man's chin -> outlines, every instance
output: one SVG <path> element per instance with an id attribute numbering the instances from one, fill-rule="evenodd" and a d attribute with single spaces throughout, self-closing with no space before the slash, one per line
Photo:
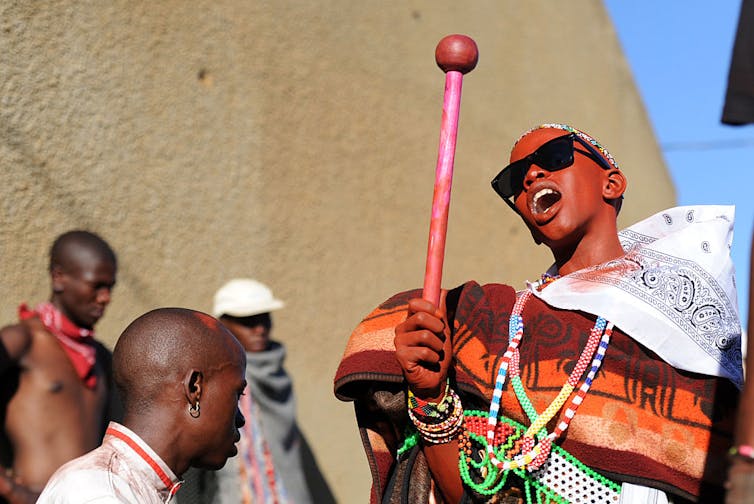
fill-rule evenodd
<path id="1" fill-rule="evenodd" d="M 221 456 L 219 452 L 215 451 L 211 454 L 207 453 L 204 458 L 193 459 L 192 466 L 202 469 L 211 470 L 218 470 L 225 466 L 229 458 L 235 457 L 238 453 L 238 448 L 235 442 L 227 450 L 224 457 L 220 458 Z"/>
<path id="2" fill-rule="evenodd" d="M 222 463 L 216 470 L 221 468 L 225 466 L 227 462 L 228 459 L 235 457 L 238 453 L 238 449 L 236 445 L 232 445 L 232 448 L 225 459 Z"/>
<path id="3" fill-rule="evenodd" d="M 204 463 L 197 466 L 201 469 L 216 471 L 222 469 L 226 464 L 228 459 L 233 457 L 237 454 L 236 450 L 232 455 L 230 455 L 226 458 L 220 462 Z"/>
<path id="4" fill-rule="evenodd" d="M 265 338 L 255 338 L 249 342 L 247 347 L 247 351 L 252 352 L 259 352 L 268 351 L 270 344 L 269 339 Z"/>
<path id="5" fill-rule="evenodd" d="M 94 330 L 94 327 L 101 317 L 101 316 L 97 317 L 93 316 L 86 316 L 75 319 L 71 319 L 78 327 L 89 330 Z"/>

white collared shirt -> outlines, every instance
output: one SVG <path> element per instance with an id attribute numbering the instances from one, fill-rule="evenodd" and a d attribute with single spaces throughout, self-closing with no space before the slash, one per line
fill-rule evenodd
<path id="1" fill-rule="evenodd" d="M 65 464 L 55 472 L 47 484 L 39 499 L 37 504 L 154 504 L 169 503 L 182 483 L 160 457 L 138 436 L 126 427 L 115 422 L 110 422 L 101 446 L 94 450 Z"/>

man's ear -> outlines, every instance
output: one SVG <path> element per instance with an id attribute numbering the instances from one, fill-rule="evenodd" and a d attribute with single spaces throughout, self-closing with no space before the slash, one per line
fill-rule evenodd
<path id="1" fill-rule="evenodd" d="M 185 394 L 189 405 L 194 405 L 201 399 L 203 383 L 203 373 L 195 369 L 192 369 L 187 372 L 183 382 Z"/>
<path id="2" fill-rule="evenodd" d="M 606 200 L 614 200 L 621 197 L 624 193 L 627 187 L 627 180 L 624 174 L 619 169 L 610 169 L 605 176 L 605 182 L 603 190 L 603 198 Z"/>
<path id="3" fill-rule="evenodd" d="M 52 289 L 54 293 L 60 293 L 64 291 L 65 274 L 61 267 L 56 265 L 52 267 L 51 272 L 51 277 Z"/>

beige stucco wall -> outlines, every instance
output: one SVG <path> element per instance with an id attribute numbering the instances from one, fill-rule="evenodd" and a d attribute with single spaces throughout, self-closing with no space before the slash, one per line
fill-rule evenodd
<path id="1" fill-rule="evenodd" d="M 38 301 L 47 297 L 46 254 L 51 240 L 66 229 L 84 227 L 101 233 L 117 250 L 121 265 L 114 301 L 97 329 L 110 346 L 128 322 L 148 309 L 171 304 L 209 310 L 212 292 L 228 277 L 250 275 L 268 282 L 288 306 L 275 316 L 275 335 L 289 347 L 288 366 L 295 379 L 302 427 L 339 502 L 365 502 L 368 497 L 369 477 L 350 404 L 338 403 L 332 393 L 332 378 L 350 331 L 371 308 L 393 292 L 421 285 L 439 132 L 444 76 L 434 63 L 434 46 L 447 33 L 465 33 L 475 38 L 480 50 L 479 67 L 465 78 L 445 268 L 446 287 L 468 279 L 521 283 L 549 266 L 548 252 L 532 244 L 525 228 L 489 188 L 489 180 L 503 166 L 513 140 L 530 125 L 563 120 L 592 133 L 611 149 L 631 181 L 621 220 L 625 225 L 674 203 L 674 191 L 609 18 L 600 2 L 408 0 L 379 2 L 202 0 L 6 2 L 0 2 L 0 300 L 0 321 L 12 322 L 18 300 Z"/>

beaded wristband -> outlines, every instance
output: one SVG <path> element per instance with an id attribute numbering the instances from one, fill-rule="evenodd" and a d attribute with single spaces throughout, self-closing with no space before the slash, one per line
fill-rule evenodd
<path id="1" fill-rule="evenodd" d="M 450 392 L 451 390 L 448 379 L 442 399 L 436 403 L 426 401 L 416 397 L 410 389 L 408 392 L 408 409 L 421 420 L 425 421 L 434 422 L 443 420 L 449 416 L 451 408 L 453 404 L 453 398 Z"/>
<path id="2" fill-rule="evenodd" d="M 751 463 L 754 463 L 754 447 L 750 445 L 737 445 L 739 446 L 734 446 L 729 449 L 728 454 L 732 458 L 739 458 Z"/>
<path id="3" fill-rule="evenodd" d="M 438 421 L 434 421 L 426 422 L 415 414 L 412 410 L 408 411 L 409 416 L 417 427 L 422 426 L 426 432 L 434 432 L 445 431 L 458 421 L 458 416 L 462 414 L 462 406 L 459 397 L 453 393 L 452 397 L 453 401 L 453 409 L 443 418 Z"/>
<path id="4" fill-rule="evenodd" d="M 446 396 L 451 401 L 452 409 L 440 422 L 430 423 L 425 422 L 416 415 L 412 409 L 408 409 L 408 415 L 424 441 L 431 444 L 442 444 L 450 442 L 455 439 L 458 433 L 462 429 L 464 419 L 463 408 L 460 398 L 449 386 L 446 390 Z"/>

